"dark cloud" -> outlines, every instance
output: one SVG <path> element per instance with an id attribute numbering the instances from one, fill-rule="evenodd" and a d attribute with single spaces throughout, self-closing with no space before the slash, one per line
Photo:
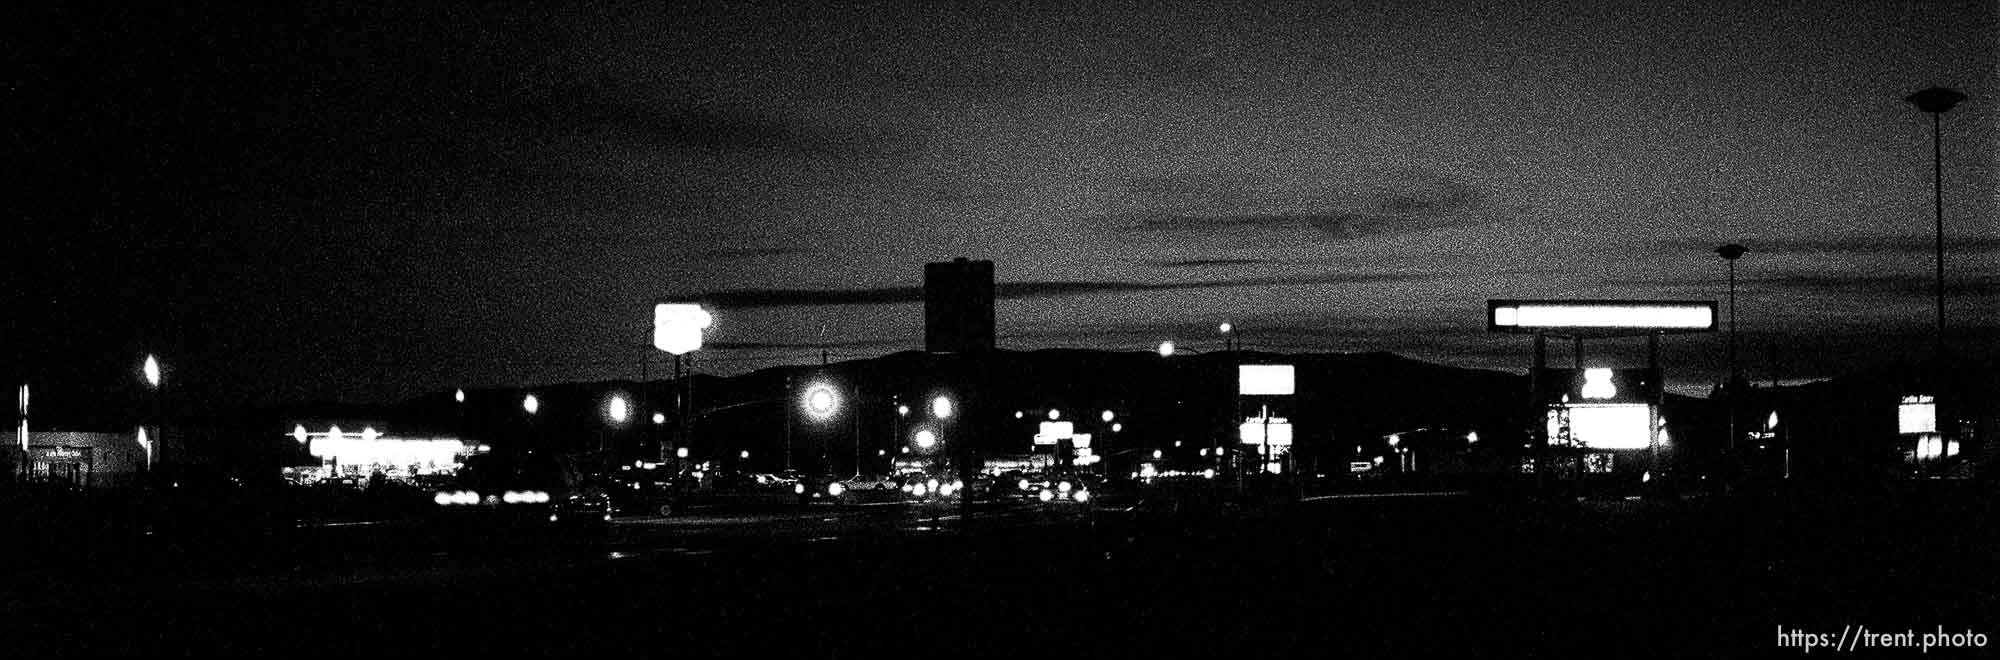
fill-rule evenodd
<path id="1" fill-rule="evenodd" d="M 1221 266 L 1253 265 L 1274 263 L 1270 260 L 1245 258 L 1225 258 L 1223 259 L 1202 259 L 1150 262 L 1149 265 L 1164 268 L 1199 268 Z"/>
<path id="2" fill-rule="evenodd" d="M 791 255 L 806 252 L 803 248 L 783 247 L 748 247 L 710 250 L 701 252 L 702 256 L 717 258 L 747 258 Z"/>
<path id="3" fill-rule="evenodd" d="M 1393 171 L 1373 186 L 1354 188 L 1331 187 L 1317 190 L 1263 191 L 1248 179 L 1188 177 L 1147 177 L 1128 180 L 1125 193 L 1144 209 L 1095 218 L 1123 233 L 1138 235 L 1173 234 L 1239 235 L 1250 232 L 1280 234 L 1314 240 L 1342 241 L 1365 237 L 1432 230 L 1484 221 L 1475 211 L 1483 207 L 1488 195 L 1469 183 L 1435 170 L 1410 169 Z M 1272 212 L 1243 212 L 1247 209 L 1276 207 L 1302 209 Z"/>
<path id="4" fill-rule="evenodd" d="M 1852 237 L 1755 239 L 1741 242 L 1752 253 L 1838 255 L 1876 254 L 1891 255 L 1935 253 L 1935 243 L 1933 238 L 1909 236 L 1858 236 Z M 1954 237 L 1946 234 L 1946 254 L 2000 251 L 2000 237 Z M 1673 250 L 1712 250 L 1728 241 L 1686 239 L 1675 239 L 1665 242 Z"/>
<path id="5" fill-rule="evenodd" d="M 996 283 L 996 298 L 1006 300 L 1063 297 L 1107 293 L 1116 293 L 1348 283 L 1397 282 L 1426 279 L 1431 276 L 1393 273 L 1362 273 L 1325 275 L 1306 277 L 1270 277 L 1169 283 L 1069 281 L 1007 282 Z M 815 290 L 789 289 L 736 289 L 695 294 L 679 298 L 703 301 L 720 307 L 740 309 L 799 306 L 872 305 L 922 302 L 924 293 L 920 286 L 882 288 Z"/>
<path id="6" fill-rule="evenodd" d="M 1752 277 L 1738 277 L 1739 287 L 1748 289 L 1765 288 L 1785 289 L 1826 295 L 1899 296 L 1922 300 L 1934 294 L 1936 281 L 1933 275 L 1916 273 L 1877 273 L 1794 272 Z M 1990 274 L 1976 277 L 1946 277 L 1945 292 L 1948 297 L 1991 298 L 2000 297 L 2000 285 L 1996 285 Z M 1656 279 L 1628 279 L 1609 282 L 1614 285 L 1659 288 L 1697 288 L 1714 291 L 1720 279 L 1712 277 L 1668 277 Z"/>

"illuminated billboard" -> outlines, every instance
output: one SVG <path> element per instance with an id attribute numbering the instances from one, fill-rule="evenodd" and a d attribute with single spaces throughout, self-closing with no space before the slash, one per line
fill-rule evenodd
<path id="1" fill-rule="evenodd" d="M 1900 434 L 1937 434 L 1937 413 L 1935 399 L 1930 395 L 1904 396 L 1899 406 L 1898 427 Z"/>
<path id="2" fill-rule="evenodd" d="M 1067 421 L 1045 421 L 1040 424 L 1040 431 L 1034 436 L 1034 444 L 1038 446 L 1052 446 L 1062 440 L 1074 437 L 1074 423 Z"/>
<path id="3" fill-rule="evenodd" d="M 1265 434 L 1268 428 L 1269 444 L 1273 446 L 1290 446 L 1293 440 L 1292 425 L 1284 418 L 1270 418 L 1268 425 L 1263 418 L 1251 418 L 1242 423 L 1238 429 L 1242 444 L 1265 445 Z"/>
<path id="4" fill-rule="evenodd" d="M 1291 365 L 1240 365 L 1239 370 L 1239 394 L 1244 395 L 1271 395 L 1280 396 L 1293 395 L 1296 389 L 1295 382 L 1295 368 Z"/>
<path id="5" fill-rule="evenodd" d="M 1489 332 L 1630 331 L 1713 332 L 1717 326 L 1717 306 L 1713 301 L 1633 301 L 1599 300 L 1558 301 L 1552 300 L 1488 300 Z"/>
<path id="6" fill-rule="evenodd" d="M 1651 440 L 1649 429 L 1652 422 L 1651 405 L 1637 403 L 1581 403 L 1566 406 L 1569 425 L 1569 437 L 1580 446 L 1596 449 L 1647 449 Z M 1547 432 L 1552 444 L 1563 445 L 1561 410 L 1551 408 L 1546 412 Z"/>
<path id="7" fill-rule="evenodd" d="M 657 349 L 678 356 L 701 349 L 703 340 L 703 331 L 712 326 L 713 316 L 698 304 L 660 304 L 655 306 L 655 323 L 654 344 Z"/>

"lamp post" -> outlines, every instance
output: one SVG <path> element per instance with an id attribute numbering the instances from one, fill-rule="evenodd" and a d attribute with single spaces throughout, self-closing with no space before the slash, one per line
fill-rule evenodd
<path id="1" fill-rule="evenodd" d="M 1235 350 L 1237 347 L 1236 343 L 1235 326 L 1229 322 L 1223 322 L 1218 327 L 1219 332 L 1224 336 L 1225 344 L 1225 350 Z"/>
<path id="2" fill-rule="evenodd" d="M 1950 110 L 1966 98 L 1963 94 L 1949 88 L 1933 87 L 1911 94 L 1906 100 L 1933 117 L 1934 175 L 1935 266 L 1936 344 L 1937 356 L 1941 361 L 1945 353 L 1944 269 L 1944 250 L 1942 213 L 1941 146 L 1941 115 Z"/>
<path id="3" fill-rule="evenodd" d="M 165 438 L 162 398 L 161 394 L 164 377 L 162 365 L 154 355 L 147 353 L 141 367 L 142 375 L 149 387 L 151 394 L 155 431 L 150 442 L 145 447 L 148 472 L 152 469 L 154 453 L 151 446 L 157 444 L 164 448 Z"/>
<path id="4" fill-rule="evenodd" d="M 1737 336 L 1736 289 L 1735 262 L 1749 251 L 1743 246 L 1731 243 L 1716 248 L 1716 253 L 1726 260 L 1727 267 L 1729 310 L 1729 330 L 1727 355 L 1728 365 L 1728 374 L 1725 386 L 1728 421 L 1727 425 L 1728 441 L 1725 445 L 1729 451 L 1734 452 L 1736 440 L 1736 399 L 1739 393 L 1739 382 L 1740 378 L 1737 355 Z"/>

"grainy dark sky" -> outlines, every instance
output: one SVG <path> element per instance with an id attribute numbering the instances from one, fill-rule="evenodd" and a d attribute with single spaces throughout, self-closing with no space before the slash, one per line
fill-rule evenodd
<path id="1" fill-rule="evenodd" d="M 1766 375 L 1763 344 L 1777 338 L 1785 378 L 1823 377 L 1926 350 L 1931 326 L 1931 121 L 1902 98 L 1931 84 L 1955 87 L 1972 98 L 1943 119 L 1950 309 L 1960 345 L 1990 354 L 2000 334 L 2000 224 L 1996 222 L 1995 2 L 1397 2 L 1024 3 L 602 3 L 576 7 L 35 9 L 23 12 L 5 85 L 17 206 L 18 303 L 4 342 L 13 375 L 55 393 L 131 389 L 140 353 L 160 352 L 187 397 L 206 400 L 389 399 L 453 387 L 638 376 L 654 302 L 708 300 L 719 317 L 701 368 L 716 373 L 921 347 L 921 264 L 963 255 L 997 262 L 1002 346 L 1147 350 L 1163 338 L 1214 349 L 1216 322 L 1234 320 L 1251 348 L 1396 352 L 1462 366 L 1525 368 L 1527 341 L 1483 333 L 1487 297 L 1724 298 L 1720 243 L 1741 242 L 1741 319 L 1752 375 Z M 1702 391 L 1721 369 L 1720 336 L 1669 340 L 1676 382 Z"/>

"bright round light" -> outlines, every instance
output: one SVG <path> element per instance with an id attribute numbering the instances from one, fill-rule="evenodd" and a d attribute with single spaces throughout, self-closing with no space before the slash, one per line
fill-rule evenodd
<path id="1" fill-rule="evenodd" d="M 1162 451 L 1157 449 L 1152 452 L 1152 457 L 1155 459 L 1160 459 L 1162 456 Z"/>
<path id="2" fill-rule="evenodd" d="M 160 384 L 162 376 L 161 366 L 154 356 L 150 354 L 146 356 L 143 367 L 144 376 L 149 385 L 156 387 Z"/>
<path id="3" fill-rule="evenodd" d="M 1068 481 L 1063 481 L 1058 484 L 1058 490 L 1062 493 L 1070 493 L 1074 487 L 1072 483 Z"/>
<path id="4" fill-rule="evenodd" d="M 1100 418 L 1105 422 L 1112 422 L 1115 418 L 1115 412 L 1108 410 L 1106 410 L 1101 413 Z"/>
<path id="5" fill-rule="evenodd" d="M 1016 411 L 1014 416 L 1016 419 L 1020 419 L 1024 418 L 1025 414 L 1021 411 Z"/>
<path id="6" fill-rule="evenodd" d="M 933 447 L 937 444 L 937 439 L 936 435 L 933 431 L 926 429 L 918 431 L 915 435 L 915 444 L 922 449 L 929 449 Z"/>
<path id="7" fill-rule="evenodd" d="M 794 484 L 794 490 L 795 494 L 803 494 L 807 491 L 804 484 Z"/>
<path id="8" fill-rule="evenodd" d="M 455 402 L 462 403 L 466 400 L 466 395 L 464 390 L 462 388 L 455 390 L 454 396 Z"/>
<path id="9" fill-rule="evenodd" d="M 828 485 L 827 491 L 830 496 L 838 497 L 844 493 L 846 489 L 845 485 L 839 482 L 835 482 Z"/>
<path id="10" fill-rule="evenodd" d="M 941 483 L 936 479 L 929 479 L 926 483 L 929 489 L 934 491 L 938 489 Z"/>
<path id="11" fill-rule="evenodd" d="M 910 492 L 914 495 L 920 497 L 924 496 L 928 492 L 925 484 L 920 483 L 912 486 Z"/>
<path id="12" fill-rule="evenodd" d="M 1089 498 L 1089 491 L 1085 490 L 1077 490 L 1072 493 L 1071 497 L 1075 502 L 1082 503 L 1087 502 Z"/>
<path id="13" fill-rule="evenodd" d="M 910 413 L 910 409 L 908 405 L 898 405 L 897 410 L 899 416 L 906 416 Z"/>
<path id="14" fill-rule="evenodd" d="M 1039 497 L 1040 501 L 1045 502 L 1050 502 L 1054 500 L 1056 496 L 1053 492 L 1047 489 L 1040 490 Z"/>
<path id="15" fill-rule="evenodd" d="M 301 424 L 295 426 L 290 436 L 301 444 L 307 443 L 309 437 L 308 433 L 304 426 Z"/>
<path id="16" fill-rule="evenodd" d="M 622 423 L 626 421 L 629 416 L 630 411 L 626 399 L 621 395 L 614 395 L 607 404 L 607 413 L 612 422 L 618 423 Z"/>
<path id="17" fill-rule="evenodd" d="M 1219 332 L 1226 334 L 1232 332 L 1233 328 L 1232 324 L 1226 322 L 1219 324 Z"/>
<path id="18" fill-rule="evenodd" d="M 1024 491 L 1029 490 L 1031 483 L 1025 478 L 1017 481 L 1017 488 Z"/>
<path id="19" fill-rule="evenodd" d="M 441 506 L 447 506 L 455 503 L 455 498 L 452 493 L 443 492 L 439 492 L 434 495 L 434 503 Z"/>
<path id="20" fill-rule="evenodd" d="M 689 454 L 689 449 L 685 447 L 680 447 L 675 450 L 676 457 L 683 459 L 688 458 Z"/>
<path id="21" fill-rule="evenodd" d="M 804 401 L 807 411 L 815 418 L 824 419 L 832 415 L 838 407 L 838 397 L 830 386 L 822 384 L 812 386 L 807 392 Z"/>
<path id="22" fill-rule="evenodd" d="M 341 430 L 337 425 L 334 425 L 329 428 L 328 435 L 328 439 L 336 441 L 341 440 L 343 434 Z"/>
<path id="23" fill-rule="evenodd" d="M 931 406 L 932 414 L 939 419 L 948 419 L 952 417 L 953 413 L 953 404 L 950 398 L 943 396 L 939 396 L 933 399 Z"/>
<path id="24" fill-rule="evenodd" d="M 1169 341 L 1165 341 L 1160 344 L 1158 348 L 1159 355 L 1163 357 L 1171 357 L 1175 352 L 1175 346 L 1173 342 Z"/>
<path id="25" fill-rule="evenodd" d="M 524 397 L 522 404 L 524 411 L 531 415 L 537 413 L 540 407 L 539 399 L 535 395 L 529 394 Z"/>
<path id="26" fill-rule="evenodd" d="M 1057 409 L 1051 409 L 1048 413 L 1048 417 L 1051 421 L 1060 420 L 1060 411 Z"/>
<path id="27" fill-rule="evenodd" d="M 1114 423 L 1111 428 L 1113 432 L 1122 432 L 1123 427 L 1122 423 Z"/>
<path id="28" fill-rule="evenodd" d="M 739 459 L 748 459 L 750 456 L 750 452 L 744 450 L 739 452 Z"/>

